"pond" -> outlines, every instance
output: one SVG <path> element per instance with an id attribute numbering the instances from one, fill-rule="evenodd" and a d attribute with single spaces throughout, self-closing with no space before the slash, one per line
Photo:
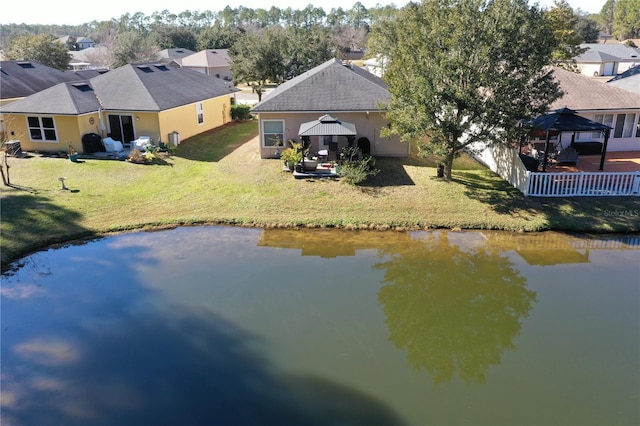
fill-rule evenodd
<path id="1" fill-rule="evenodd" d="M 2 424 L 23 425 L 378 425 L 634 425 L 640 423 L 640 236 L 574 236 L 552 233 L 529 235 L 494 232 L 371 232 L 327 230 L 269 230 L 215 226 L 180 228 L 158 232 L 125 234 L 36 253 L 22 260 L 13 272 L 2 277 L 1 334 Z"/>

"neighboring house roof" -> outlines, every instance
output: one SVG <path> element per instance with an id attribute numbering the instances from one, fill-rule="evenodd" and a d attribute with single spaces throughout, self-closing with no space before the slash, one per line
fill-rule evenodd
<path id="1" fill-rule="evenodd" d="M 194 51 L 188 49 L 180 48 L 172 48 L 170 49 L 165 49 L 159 52 L 157 56 L 158 60 L 163 63 L 174 63 L 181 67 L 182 64 L 182 58 L 189 56 L 195 53 Z"/>
<path id="2" fill-rule="evenodd" d="M 59 84 L 23 99 L 9 104 L 2 108 L 2 113 L 56 114 L 57 115 L 78 115 L 93 112 L 98 110 L 100 106 L 90 82 L 86 81 L 68 82 Z"/>
<path id="3" fill-rule="evenodd" d="M 164 65 L 154 64 L 129 64 L 92 79 L 91 81 L 102 102 L 103 108 L 142 111 L 160 111 L 232 93 L 238 90 L 217 78 L 191 70 L 182 68 L 171 68 Z"/>
<path id="4" fill-rule="evenodd" d="M 110 70 L 104 69 L 87 69 L 83 70 L 71 71 L 66 71 L 66 73 L 74 74 L 78 80 L 88 80 L 99 75 L 101 75 L 109 71 Z"/>
<path id="5" fill-rule="evenodd" d="M 130 64 L 86 80 L 62 84 L 2 107 L 2 112 L 56 114 L 80 114 L 92 111 L 96 111 L 100 108 L 107 110 L 136 111 L 152 111 L 156 112 L 232 93 L 238 90 L 225 84 L 222 80 L 189 69 L 175 69 L 156 64 Z"/>
<path id="6" fill-rule="evenodd" d="M 577 62 L 602 62 L 619 61 L 623 60 L 628 61 L 640 60 L 640 49 L 630 47 L 624 44 L 614 43 L 586 43 L 579 46 L 582 48 L 588 48 L 588 50 L 575 58 Z"/>
<path id="7" fill-rule="evenodd" d="M 61 82 L 77 80 L 77 76 L 43 65 L 35 61 L 0 61 L 0 97 L 3 99 L 23 98 L 53 86 Z"/>
<path id="8" fill-rule="evenodd" d="M 57 39 L 58 42 L 62 44 L 67 44 L 68 40 L 69 42 L 70 36 L 68 35 L 61 37 Z"/>
<path id="9" fill-rule="evenodd" d="M 565 93 L 562 98 L 555 101 L 550 107 L 551 110 L 559 109 L 565 107 L 575 110 L 581 111 L 586 110 L 609 110 L 632 109 L 640 109 L 640 94 L 631 92 L 605 83 L 596 82 L 592 79 L 583 75 L 575 73 L 558 68 L 554 68 L 554 75 L 560 83 L 561 88 Z"/>
<path id="10" fill-rule="evenodd" d="M 640 93 L 640 64 L 635 66 L 607 81 L 607 84 L 613 86 L 636 93 Z"/>
<path id="11" fill-rule="evenodd" d="M 183 57 L 181 63 L 183 67 L 204 67 L 209 68 L 226 67 L 230 66 L 231 59 L 228 53 L 228 49 L 206 49 L 187 56 Z"/>
<path id="12" fill-rule="evenodd" d="M 339 59 L 332 59 L 282 84 L 272 91 L 258 104 L 251 110 L 255 112 L 313 112 L 346 111 L 377 111 L 382 109 L 381 104 L 390 101 L 391 95 L 382 79 L 359 67 L 350 65 L 344 65 Z"/>
<path id="13" fill-rule="evenodd" d="M 183 58 L 190 55 L 194 54 L 195 52 L 191 50 L 183 48 L 172 48 L 168 49 L 164 49 L 158 53 L 158 60 L 167 59 L 176 59 Z"/>
<path id="14" fill-rule="evenodd" d="M 70 64 L 74 61 L 77 61 L 85 63 L 89 63 L 91 67 L 104 68 L 107 66 L 108 58 L 109 57 L 108 50 L 107 46 L 97 45 L 99 46 L 90 47 L 82 50 L 76 51 L 70 51 L 68 52 L 72 57 Z"/>

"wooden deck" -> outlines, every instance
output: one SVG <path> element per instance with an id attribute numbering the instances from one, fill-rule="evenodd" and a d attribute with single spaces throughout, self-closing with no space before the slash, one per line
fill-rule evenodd
<path id="1" fill-rule="evenodd" d="M 640 171 L 640 151 L 624 151 L 622 152 L 608 152 L 605 157 L 605 163 L 602 171 L 607 172 L 631 172 Z M 597 172 L 599 168 L 601 159 L 601 155 L 584 155 L 579 157 L 577 165 L 552 165 L 547 167 L 547 172 L 577 172 L 581 171 L 588 172 Z"/>

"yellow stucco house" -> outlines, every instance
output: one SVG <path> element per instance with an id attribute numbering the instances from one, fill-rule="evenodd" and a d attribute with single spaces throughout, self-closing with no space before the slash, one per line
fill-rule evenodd
<path id="1" fill-rule="evenodd" d="M 18 140 L 23 151 L 53 152 L 62 150 L 67 151 L 71 145 L 77 152 L 84 152 L 82 140 L 85 135 L 93 133 L 104 138 L 108 136 L 126 145 L 144 136 L 148 137 L 155 143 L 167 143 L 185 139 L 231 122 L 231 98 L 236 89 L 223 80 L 188 69 L 175 69 L 162 64 L 129 64 L 89 79 L 61 83 L 20 100 L 4 105 L 1 109 L 7 139 Z"/>

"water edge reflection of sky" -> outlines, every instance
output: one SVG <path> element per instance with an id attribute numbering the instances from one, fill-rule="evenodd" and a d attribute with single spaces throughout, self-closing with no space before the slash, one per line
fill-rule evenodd
<path id="1" fill-rule="evenodd" d="M 14 274 L 2 276 L 2 423 L 86 425 L 93 424 L 333 424 L 636 424 L 640 422 L 640 336 L 640 251 L 637 237 L 583 238 L 557 234 L 523 235 L 492 232 L 364 232 L 328 230 L 266 230 L 224 227 L 197 227 L 158 232 L 126 234 L 29 256 Z"/>

